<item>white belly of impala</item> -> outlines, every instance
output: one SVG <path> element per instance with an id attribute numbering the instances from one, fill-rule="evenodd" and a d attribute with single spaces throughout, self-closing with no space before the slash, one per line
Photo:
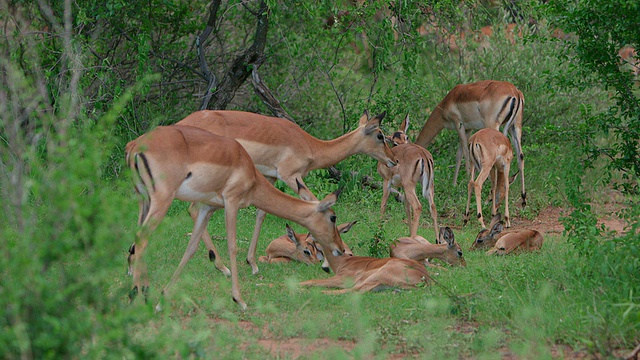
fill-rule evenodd
<path id="1" fill-rule="evenodd" d="M 224 202 L 223 198 L 216 193 L 206 193 L 200 192 L 191 188 L 187 183 L 183 182 L 179 188 L 176 194 L 176 198 L 184 201 L 193 202 L 198 202 L 205 203 L 211 205 L 217 205 L 224 206 Z"/>

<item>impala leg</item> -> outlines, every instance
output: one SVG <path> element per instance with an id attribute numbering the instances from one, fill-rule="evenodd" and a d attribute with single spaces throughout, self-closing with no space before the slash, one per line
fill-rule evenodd
<path id="1" fill-rule="evenodd" d="M 463 146 L 459 146 L 456 155 L 456 162 L 454 174 L 453 186 L 457 186 L 457 180 L 459 173 L 460 168 L 463 155 L 463 149 L 462 151 Z"/>
<path id="2" fill-rule="evenodd" d="M 469 175 L 468 190 L 468 194 L 465 212 L 464 221 L 464 225 L 468 222 L 470 215 L 470 206 L 471 196 L 472 192 L 475 187 L 475 181 L 473 180 L 475 175 L 475 167 L 472 167 Z M 437 233 L 436 237 L 436 239 L 438 235 Z"/>
<path id="3" fill-rule="evenodd" d="M 304 281 L 299 283 L 300 286 L 312 286 L 319 287 L 340 288 L 344 288 L 348 285 L 344 283 L 347 282 L 347 279 L 339 275 L 337 275 L 332 277 L 324 279 L 319 279 Z"/>
<path id="4" fill-rule="evenodd" d="M 509 131 L 512 137 L 512 143 L 514 146 L 516 154 L 518 164 L 519 172 L 521 176 L 521 189 L 522 207 L 526 206 L 526 192 L 525 187 L 524 164 L 524 156 L 521 144 L 521 130 L 513 126 Z"/>
<path id="5" fill-rule="evenodd" d="M 497 208 L 499 203 L 498 194 L 499 191 L 498 186 L 501 185 L 500 181 L 502 180 L 502 176 L 498 173 L 497 168 L 493 167 L 490 172 L 491 182 L 491 199 L 492 207 L 491 216 L 495 216 L 497 212 Z"/>
<path id="6" fill-rule="evenodd" d="M 435 238 L 438 239 L 439 234 L 438 217 L 434 199 L 434 186 L 433 179 L 431 179 L 429 184 L 424 194 L 428 201 L 429 207 L 430 212 L 434 226 L 435 234 Z"/>
<path id="7" fill-rule="evenodd" d="M 391 185 L 391 181 L 389 180 L 384 179 L 383 182 L 383 193 L 381 201 L 380 212 L 380 219 L 382 222 L 385 213 L 389 195 L 390 195 Z"/>
<path id="8" fill-rule="evenodd" d="M 422 205 L 416 193 L 414 185 L 409 187 L 405 187 L 405 209 L 409 223 L 410 236 L 412 237 L 416 236 L 419 225 L 420 218 L 422 210 Z"/>
<path id="9" fill-rule="evenodd" d="M 485 167 L 480 172 L 475 182 L 474 187 L 476 200 L 477 210 L 477 216 L 482 228 L 486 228 L 484 221 L 483 222 L 482 210 L 481 193 L 483 184 L 489 176 L 490 170 Z"/>
<path id="10" fill-rule="evenodd" d="M 465 170 L 468 175 L 471 171 L 472 167 L 470 161 L 470 155 L 468 145 L 468 138 L 471 131 L 466 129 L 460 121 L 457 130 L 460 141 L 459 149 L 458 147 L 458 152 L 462 152 L 465 162 Z M 454 175 L 454 186 L 457 185 L 457 171 Z M 458 153 L 456 156 L 456 160 L 458 163 Z M 460 167 L 457 165 L 458 169 Z"/>
<path id="11" fill-rule="evenodd" d="M 230 271 L 223 263 L 220 257 L 218 252 L 215 247 L 205 225 L 201 238 L 205 244 L 207 248 L 210 261 L 214 262 L 215 267 L 220 271 L 226 276 L 230 276 Z M 197 220 L 200 208 L 197 203 L 192 203 L 188 210 L 195 224 Z"/>
<path id="12" fill-rule="evenodd" d="M 511 227 L 510 221 L 509 208 L 509 178 L 508 180 L 510 168 L 509 164 L 505 164 L 503 172 L 502 175 L 504 184 L 505 204 L 505 224 L 507 228 Z"/>
<path id="13" fill-rule="evenodd" d="M 171 204 L 171 199 L 163 198 L 157 196 L 153 196 L 149 198 L 147 205 L 141 207 L 148 211 L 145 218 L 143 213 L 140 218 L 144 218 L 141 227 L 136 236 L 136 241 L 130 254 L 133 271 L 133 280 L 134 286 L 129 295 L 131 302 L 135 298 L 138 292 L 142 292 L 145 296 L 146 302 L 146 294 L 148 290 L 149 284 L 146 265 L 143 258 L 144 252 L 148 244 L 149 237 L 153 233 L 164 217 Z"/>
<path id="14" fill-rule="evenodd" d="M 199 241 L 205 230 L 209 220 L 214 212 L 219 208 L 200 204 L 196 205 L 198 209 L 196 217 L 194 220 L 194 227 L 186 250 L 178 266 L 167 285 L 163 289 L 162 294 L 166 296 L 177 280 L 185 266 L 195 253 L 199 245 Z M 155 308 L 160 309 L 159 305 Z"/>
<path id="15" fill-rule="evenodd" d="M 257 244 L 264 219 L 266 215 L 266 212 L 260 209 L 257 209 L 256 214 L 256 221 L 253 235 L 250 244 L 246 260 L 249 265 L 251 266 L 253 275 L 256 275 L 259 271 L 255 258 Z"/>
<path id="16" fill-rule="evenodd" d="M 237 245 L 236 241 L 237 237 L 237 229 L 236 227 L 238 210 L 237 205 L 228 199 L 225 205 L 225 220 L 226 226 L 228 247 L 231 271 L 232 293 L 232 298 L 240 307 L 244 311 L 247 307 L 246 303 L 243 301 L 240 293 L 239 284 L 237 262 Z"/>

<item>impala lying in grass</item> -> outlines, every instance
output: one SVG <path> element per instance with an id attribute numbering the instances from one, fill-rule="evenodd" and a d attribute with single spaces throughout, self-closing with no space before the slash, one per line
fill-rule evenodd
<path id="1" fill-rule="evenodd" d="M 391 245 L 390 252 L 391 257 L 406 259 L 410 259 L 421 262 L 431 259 L 439 259 L 453 265 L 467 266 L 460 245 L 455 241 L 453 231 L 448 227 L 440 228 L 440 231 L 437 244 L 432 244 L 424 238 L 420 236 L 410 237 L 404 237 L 397 239 L 395 243 Z"/>
<path id="2" fill-rule="evenodd" d="M 503 232 L 504 224 L 501 220 L 501 214 L 498 213 L 492 218 L 489 229 L 482 229 L 478 234 L 470 249 L 471 250 L 484 249 L 488 249 L 487 254 L 505 255 L 514 252 L 524 251 L 524 252 L 541 250 L 544 240 L 542 234 L 535 230 L 526 229 Z"/>

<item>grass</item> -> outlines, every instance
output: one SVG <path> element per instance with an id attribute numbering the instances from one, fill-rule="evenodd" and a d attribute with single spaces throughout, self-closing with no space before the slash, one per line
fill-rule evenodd
<path id="1" fill-rule="evenodd" d="M 150 322 L 136 331 L 135 337 L 142 344 L 154 344 L 159 334 L 168 335 L 172 342 L 153 345 L 166 350 L 167 356 L 209 356 L 215 353 L 217 358 L 275 357 L 257 342 L 262 339 L 277 342 L 294 339 L 310 344 L 305 358 L 384 358 L 396 354 L 445 359 L 470 358 L 493 359 L 501 352 L 509 352 L 520 358 L 550 358 L 555 344 L 564 344 L 581 349 L 593 329 L 585 328 L 588 304 L 597 302 L 597 294 L 567 266 L 574 255 L 562 236 L 547 235 L 540 253 L 501 257 L 486 257 L 484 253 L 467 251 L 480 227 L 475 222 L 465 227 L 453 226 L 457 241 L 461 244 L 468 264 L 467 268 L 449 268 L 434 276 L 434 284 L 413 290 L 341 295 L 325 295 L 318 289 L 300 288 L 297 283 L 303 280 L 328 277 L 319 267 L 300 264 L 260 264 L 260 273 L 254 276 L 244 260 L 253 228 L 254 209 L 243 209 L 239 216 L 239 272 L 242 296 L 250 308 L 242 313 L 230 298 L 230 282 L 209 262 L 203 245 L 185 269 L 169 296 L 161 298 L 160 291 L 172 275 L 185 249 L 192 223 L 183 204 L 176 204 L 151 239 L 146 255 L 152 291 L 147 305 L 138 298 L 133 306 L 151 314 L 157 301 L 163 301 L 164 312 L 150 315 Z M 340 222 L 358 220 L 358 224 L 344 237 L 357 255 L 369 255 L 370 241 L 379 234 L 387 243 L 407 232 L 402 205 L 391 201 L 386 222 L 379 223 L 378 194 L 371 192 L 352 202 L 348 193 L 335 207 Z M 267 215 L 258 247 L 258 256 L 263 253 L 270 240 L 283 234 L 286 220 Z M 213 216 L 208 228 L 228 265 L 222 211 Z M 125 276 L 125 251 L 129 243 L 123 242 L 123 267 L 115 276 L 117 284 L 111 291 L 119 291 L 130 286 L 131 279 Z M 425 208 L 419 233 L 432 237 L 430 218 Z M 332 350 L 311 345 L 320 338 L 336 345 Z M 135 224 L 135 204 L 131 203 L 130 221 Z M 442 224 L 455 223 L 448 218 L 442 218 Z M 296 231 L 305 231 L 295 224 Z M 123 291 L 123 303 L 128 302 Z"/>

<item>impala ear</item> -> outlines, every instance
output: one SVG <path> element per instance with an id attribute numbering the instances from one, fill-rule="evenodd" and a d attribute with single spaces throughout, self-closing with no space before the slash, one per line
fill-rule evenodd
<path id="1" fill-rule="evenodd" d="M 450 246 L 452 246 L 455 242 L 453 231 L 448 227 L 444 227 L 446 228 L 440 228 L 439 237 L 439 242 L 442 243 L 447 243 L 449 247 Z"/>
<path id="2" fill-rule="evenodd" d="M 359 126 L 363 126 L 366 125 L 369 120 L 369 114 L 368 110 L 365 109 L 362 116 L 361 117 L 359 121 Z"/>
<path id="3" fill-rule="evenodd" d="M 352 226 L 356 224 L 357 220 L 351 222 L 342 224 L 337 227 L 339 233 L 346 233 L 350 230 Z"/>
<path id="4" fill-rule="evenodd" d="M 498 222 L 494 224 L 491 228 L 491 232 L 490 233 L 491 237 L 492 237 L 502 232 L 504 228 L 504 224 L 503 221 L 498 221 Z"/>
<path id="5" fill-rule="evenodd" d="M 301 190 L 306 189 L 305 185 L 302 184 L 298 178 L 296 178 L 296 183 L 298 190 L 297 192 L 300 193 Z"/>
<path id="6" fill-rule="evenodd" d="M 409 113 L 407 113 L 405 118 L 400 127 L 402 131 L 406 134 L 408 133 L 409 123 Z"/>
<path id="7" fill-rule="evenodd" d="M 288 225 L 290 224 L 286 224 L 286 231 L 287 239 L 288 239 L 297 246 L 299 245 L 299 243 L 292 228 Z"/>
<path id="8" fill-rule="evenodd" d="M 331 208 L 337 201 L 338 194 L 335 192 L 333 193 L 328 195 L 322 200 L 320 202 L 317 207 L 318 212 L 325 212 Z"/>

